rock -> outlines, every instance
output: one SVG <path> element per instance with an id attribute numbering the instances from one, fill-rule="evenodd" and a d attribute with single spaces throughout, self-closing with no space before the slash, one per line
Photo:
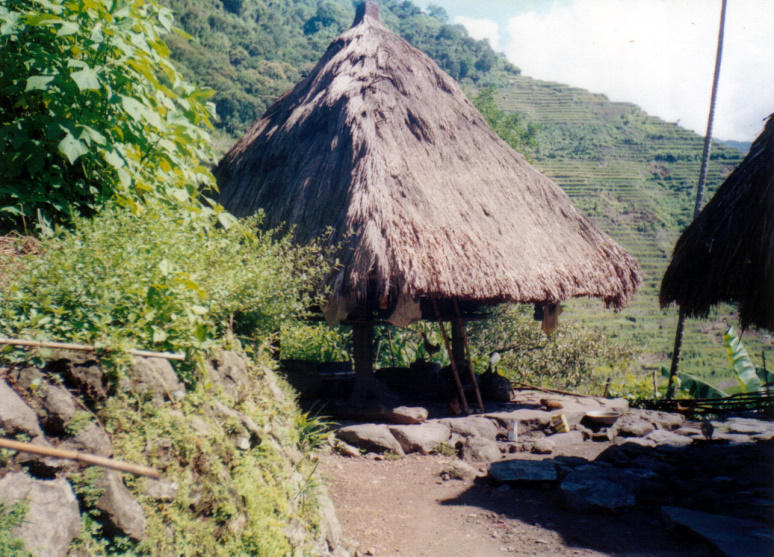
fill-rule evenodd
<path id="1" fill-rule="evenodd" d="M 547 438 L 543 438 L 535 441 L 531 449 L 531 452 L 537 454 L 549 454 L 553 452 L 555 448 L 555 445 L 553 441 Z"/>
<path id="2" fill-rule="evenodd" d="M 361 424 L 344 427 L 338 430 L 337 437 L 346 442 L 361 448 L 379 453 L 391 451 L 402 456 L 405 454 L 400 444 L 390 432 L 387 426 L 379 424 Z"/>
<path id="3" fill-rule="evenodd" d="M 619 435 L 623 437 L 644 437 L 653 431 L 654 431 L 655 427 L 652 423 L 644 419 L 626 416 L 621 421 L 618 432 Z"/>
<path id="4" fill-rule="evenodd" d="M 540 461 L 516 460 L 507 460 L 493 463 L 489 468 L 489 476 L 497 482 L 553 482 L 558 480 L 558 475 L 556 467 L 550 460 Z"/>
<path id="5" fill-rule="evenodd" d="M 179 484 L 172 480 L 163 478 L 159 479 L 151 478 L 146 478 L 144 486 L 143 493 L 150 498 L 160 501 L 172 502 L 176 499 L 179 488 Z"/>
<path id="6" fill-rule="evenodd" d="M 164 437 L 159 437 L 153 442 L 149 441 L 146 445 L 145 450 L 145 454 L 155 467 L 165 468 L 172 464 L 173 460 L 173 444 L 171 439 Z"/>
<path id="7" fill-rule="evenodd" d="M 774 424 L 760 420 L 748 418 L 731 417 L 723 424 L 728 432 L 734 434 L 760 435 L 765 433 L 774 434 Z"/>
<path id="8" fill-rule="evenodd" d="M 107 435 L 97 423 L 91 422 L 73 437 L 67 439 L 60 444 L 59 448 L 65 450 L 70 450 L 81 451 L 104 457 L 109 457 L 113 452 L 112 443 L 110 439 Z"/>
<path id="9" fill-rule="evenodd" d="M 553 442 L 554 446 L 557 447 L 580 444 L 584 442 L 584 435 L 579 431 L 574 430 L 569 432 L 550 435 L 547 439 Z"/>
<path id="10" fill-rule="evenodd" d="M 14 366 L 7 370 L 9 376 L 17 387 L 26 390 L 32 390 L 42 385 L 43 384 L 44 376 L 43 372 L 38 368 L 36 366 L 20 364 L 19 366 Z"/>
<path id="11" fill-rule="evenodd" d="M 63 557 L 67 554 L 69 546 L 80 530 L 81 522 L 77 500 L 69 483 L 62 478 L 54 480 L 35 480 L 23 472 L 13 472 L 7 474 L 0 482 L 0 502 L 12 504 L 18 501 L 25 501 L 28 506 L 28 511 L 22 523 L 12 529 L 11 536 L 23 540 L 27 550 L 35 554 L 53 557 Z"/>
<path id="12" fill-rule="evenodd" d="M 264 433 L 264 431 L 255 423 L 253 419 L 239 411 L 229 407 L 224 404 L 217 399 L 213 399 L 210 404 L 215 415 L 222 418 L 234 418 L 244 426 L 251 435 L 251 441 L 254 445 L 259 443 Z"/>
<path id="13" fill-rule="evenodd" d="M 4 381 L 0 379 L 0 427 L 5 431 L 6 435 L 12 435 L 18 433 L 23 433 L 33 437 L 43 435 L 37 416 L 33 409 Z"/>
<path id="14" fill-rule="evenodd" d="M 67 460 L 52 457 L 38 454 L 18 451 L 15 461 L 29 470 L 32 475 L 39 478 L 54 478 L 57 472 L 68 464 Z M 52 445 L 42 435 L 31 439 L 31 444 L 42 447 L 52 448 Z"/>
<path id="15" fill-rule="evenodd" d="M 74 399 L 67 390 L 60 387 L 48 384 L 44 384 L 40 390 L 44 424 L 48 433 L 56 435 L 64 433 L 66 424 L 73 418 L 77 410 L 77 407 Z"/>
<path id="16" fill-rule="evenodd" d="M 145 536 L 146 519 L 142 508 L 138 502 L 133 499 L 131 494 L 124 484 L 119 474 L 109 469 L 95 484 L 104 491 L 96 503 L 96 507 L 104 513 L 109 525 L 108 530 L 112 530 L 120 535 L 125 535 L 140 542 Z"/>
<path id="17" fill-rule="evenodd" d="M 496 440 L 499 429 L 495 422 L 488 418 L 480 416 L 470 416 L 458 418 L 446 418 L 439 421 L 449 427 L 452 433 L 456 433 L 466 437 L 481 437 L 494 441 Z"/>
<path id="18" fill-rule="evenodd" d="M 462 457 L 465 461 L 477 463 L 480 462 L 491 463 L 501 460 L 502 454 L 496 441 L 483 437 L 468 437 L 465 442 L 462 448 Z"/>
<path id="19" fill-rule="evenodd" d="M 633 489 L 624 483 L 607 476 L 604 472 L 612 469 L 593 466 L 583 466 L 575 469 L 569 473 L 560 485 L 560 498 L 566 506 L 577 512 L 583 512 L 603 509 L 612 510 L 634 507 L 636 503 Z"/>
<path id="20" fill-rule="evenodd" d="M 682 414 L 662 412 L 647 411 L 647 418 L 657 429 L 672 430 L 678 428 L 684 424 L 685 418 Z"/>
<path id="21" fill-rule="evenodd" d="M 670 431 L 662 430 L 654 430 L 645 437 L 645 439 L 653 441 L 658 445 L 663 445 L 675 447 L 680 447 L 689 445 L 693 442 L 692 438 L 677 434 Z"/>
<path id="22" fill-rule="evenodd" d="M 754 520 L 746 520 L 730 516 L 712 514 L 683 508 L 664 506 L 662 510 L 662 516 L 667 526 L 673 528 L 678 525 L 689 529 L 709 541 L 723 554 L 729 557 L 751 557 L 765 555 L 771 555 L 774 537 L 774 530 L 762 523 Z"/>
<path id="23" fill-rule="evenodd" d="M 447 425 L 440 423 L 425 423 L 427 424 L 403 425 L 392 425 L 388 426 L 389 431 L 400 444 L 403 449 L 406 453 L 418 452 L 422 454 L 429 454 L 441 443 L 448 441 L 450 437 L 450 430 Z"/>
<path id="24" fill-rule="evenodd" d="M 91 401 L 105 399 L 108 395 L 108 388 L 103 370 L 97 358 L 92 354 L 81 352 L 58 351 L 46 366 L 45 371 L 51 374 L 56 374 L 62 377 L 68 387 L 72 387 Z"/>
<path id="25" fill-rule="evenodd" d="M 420 407 L 411 407 L 401 406 L 391 409 L 388 413 L 388 419 L 394 423 L 401 424 L 421 424 L 427 421 L 428 415 L 427 409 Z"/>
<path id="26" fill-rule="evenodd" d="M 657 446 L 656 442 L 652 440 L 648 439 L 636 438 L 627 438 L 617 437 L 614 441 L 617 445 L 621 445 L 621 446 L 630 444 L 633 445 L 637 445 L 641 447 L 646 447 L 653 448 Z"/>
<path id="27" fill-rule="evenodd" d="M 180 400 L 185 394 L 185 388 L 178 378 L 170 362 L 163 358 L 147 358 L 137 357 L 129 371 L 130 380 L 124 379 L 118 384 L 122 389 L 142 393 L 149 393 L 154 403 L 160 405 L 166 400 Z"/>
<path id="28" fill-rule="evenodd" d="M 466 481 L 472 480 L 479 475 L 478 470 L 467 463 L 459 460 L 455 460 L 444 465 L 440 471 L 440 475 L 445 478 Z"/>
<path id="29" fill-rule="evenodd" d="M 232 351 L 221 351 L 217 358 L 213 359 L 208 362 L 208 370 L 212 381 L 221 386 L 225 394 L 228 396 L 236 403 L 242 402 L 250 391 L 252 381 L 249 375 L 246 361 L 239 355 Z"/>
<path id="30" fill-rule="evenodd" d="M 751 443 L 755 441 L 751 436 L 745 434 L 733 433 L 729 433 L 719 432 L 712 437 L 712 441 L 726 442 L 733 444 L 738 444 Z"/>

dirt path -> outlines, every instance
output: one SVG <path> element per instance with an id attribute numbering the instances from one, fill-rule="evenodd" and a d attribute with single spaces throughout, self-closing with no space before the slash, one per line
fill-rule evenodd
<path id="1" fill-rule="evenodd" d="M 410 455 L 398 460 L 374 460 L 367 458 L 349 458 L 331 454 L 321 457 L 321 470 L 330 487 L 330 491 L 345 538 L 356 541 L 361 556 L 373 555 L 378 557 L 397 556 L 482 557 L 508 555 L 585 556 L 620 555 L 697 556 L 713 555 L 702 541 L 683 537 L 664 531 L 657 508 L 636 509 L 612 515 L 589 514 L 583 515 L 562 509 L 553 503 L 553 492 L 534 488 L 514 488 L 494 485 L 483 479 L 474 481 L 442 480 L 440 471 L 451 459 L 447 457 Z"/>

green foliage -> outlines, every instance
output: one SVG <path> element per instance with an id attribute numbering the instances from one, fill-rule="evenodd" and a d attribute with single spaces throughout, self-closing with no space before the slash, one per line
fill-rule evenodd
<path id="1" fill-rule="evenodd" d="M 290 321 L 283 323 L 280 335 L 281 341 L 281 358 L 323 362 L 346 361 L 351 358 L 352 348 L 352 336 L 351 327 L 343 326 L 331 327 L 323 323 L 314 324 Z"/>
<path id="2" fill-rule="evenodd" d="M 312 299 L 307 293 L 327 266 L 316 247 L 295 248 L 287 237 L 274 238 L 271 233 L 258 231 L 259 217 L 233 223 L 226 229 L 213 217 L 197 222 L 152 208 L 138 217 L 119 209 L 109 209 L 91 221 L 76 220 L 76 229 L 43 242 L 41 255 L 14 277 L 7 291 L 0 291 L 0 328 L 9 336 L 90 343 L 102 347 L 129 347 L 197 354 L 218 342 L 221 335 L 233 332 L 259 347 L 285 321 L 305 312 Z"/>
<path id="3" fill-rule="evenodd" d="M 111 198 L 137 212 L 149 201 L 160 201 L 168 205 L 185 205 L 198 212 L 199 185 L 213 186 L 214 181 L 205 164 L 215 161 L 205 128 L 211 128 L 212 111 L 205 103 L 211 93 L 186 84 L 169 59 L 170 52 L 162 38 L 174 28 L 171 12 L 153 0 L 38 0 L 10 0 L 0 7 L 0 152 L 0 231 L 30 227 L 34 222 L 45 231 L 52 223 L 71 222 L 77 215 L 93 215 Z"/>
<path id="4" fill-rule="evenodd" d="M 8 506 L 4 503 L 0 503 L 0 555 L 11 557 L 26 557 L 32 555 L 25 548 L 23 541 L 13 537 L 12 532 L 13 528 L 21 524 L 26 516 L 28 509 L 26 504 L 22 502 L 18 502 Z"/>
<path id="5" fill-rule="evenodd" d="M 736 378 L 742 392 L 746 393 L 751 392 L 759 392 L 762 388 L 762 384 L 755 367 L 742 343 L 740 338 L 731 326 L 723 335 L 723 339 L 730 362 Z"/>
<path id="6" fill-rule="evenodd" d="M 725 398 L 730 394 L 722 390 L 693 375 L 682 372 L 678 372 L 675 381 L 675 390 L 680 390 L 688 394 L 691 398 L 714 399 Z M 669 368 L 662 366 L 660 370 L 662 377 L 669 378 L 670 372 Z"/>
<path id="7" fill-rule="evenodd" d="M 546 336 L 525 305 L 496 308 L 490 319 L 472 324 L 470 328 L 471 357 L 481 370 L 488 364 L 490 352 L 498 351 L 502 357 L 498 365 L 498 371 L 510 379 L 538 386 L 601 392 L 601 378 L 593 372 L 598 368 L 605 368 L 607 376 L 625 373 L 632 364 L 632 350 L 628 346 L 610 342 L 601 330 L 570 324 L 562 323 L 552 335 Z"/>
<path id="8" fill-rule="evenodd" d="M 533 123 L 527 123 L 523 115 L 517 112 L 506 113 L 497 106 L 495 99 L 496 88 L 488 87 L 479 92 L 473 99 L 473 104 L 484 117 L 491 128 L 517 152 L 530 156 L 537 147 L 537 136 L 540 127 Z"/>

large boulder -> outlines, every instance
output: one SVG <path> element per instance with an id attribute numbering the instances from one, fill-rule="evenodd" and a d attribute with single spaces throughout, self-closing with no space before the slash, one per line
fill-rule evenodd
<path id="1" fill-rule="evenodd" d="M 489 474 L 491 478 L 500 483 L 514 482 L 518 483 L 539 482 L 553 482 L 558 480 L 557 466 L 550 460 L 537 461 L 525 460 L 504 460 L 506 461 L 494 462 L 489 468 Z"/>
<path id="2" fill-rule="evenodd" d="M 401 406 L 391 409 L 388 413 L 388 417 L 393 423 L 400 424 L 421 424 L 427 421 L 428 415 L 427 409 L 420 407 L 411 407 Z"/>
<path id="3" fill-rule="evenodd" d="M 379 424 L 362 424 L 343 427 L 337 431 L 338 438 L 357 447 L 370 451 L 381 453 L 391 451 L 402 456 L 405 454 L 401 445 L 392 434 L 387 426 Z"/>
<path id="4" fill-rule="evenodd" d="M 467 437 L 481 437 L 495 441 L 499 430 L 496 422 L 489 418 L 481 416 L 469 416 L 458 418 L 447 418 L 440 420 L 440 423 L 447 425 L 453 433 Z"/>
<path id="5" fill-rule="evenodd" d="M 77 410 L 75 399 L 66 389 L 46 383 L 40 388 L 41 411 L 43 423 L 48 433 L 56 435 L 64 433 L 66 424 L 73 418 Z"/>
<path id="6" fill-rule="evenodd" d="M 67 555 L 69 546 L 80 530 L 81 522 L 77 500 L 69 483 L 65 479 L 47 480 L 37 480 L 22 472 L 14 472 L 6 475 L 0 482 L 0 502 L 7 505 L 22 501 L 29 507 L 22 523 L 12 529 L 11 536 L 23 540 L 27 551 L 36 555 L 51 557 L 63 557 Z"/>
<path id="7" fill-rule="evenodd" d="M 120 382 L 121 388 L 140 393 L 148 393 L 155 404 L 161 404 L 166 400 L 179 400 L 185 395 L 185 387 L 178 377 L 169 361 L 163 358 L 145 358 L 137 357 L 129 371 L 129 378 Z"/>
<path id="8" fill-rule="evenodd" d="M 221 386 L 224 393 L 232 399 L 235 403 L 239 403 L 243 401 L 249 392 L 252 382 L 247 370 L 247 364 L 245 360 L 235 352 L 229 351 L 221 351 L 216 358 L 209 361 L 207 367 L 211 380 L 216 384 Z"/>
<path id="9" fill-rule="evenodd" d="M 112 455 L 113 449 L 111 440 L 102 428 L 95 422 L 90 422 L 88 425 L 72 437 L 68 438 L 60 444 L 59 449 L 68 450 L 80 451 L 104 457 L 108 457 Z"/>
<path id="10" fill-rule="evenodd" d="M 95 506 L 104 513 L 108 524 L 108 529 L 112 534 L 124 535 L 138 541 L 144 539 L 145 535 L 146 519 L 142 508 L 138 502 L 133 499 L 131 494 L 124 484 L 119 474 L 111 470 L 106 472 L 96 483 L 97 487 L 104 489 Z"/>
<path id="11" fill-rule="evenodd" d="M 8 436 L 18 433 L 23 433 L 35 437 L 43 434 L 39 424 L 37 415 L 31 407 L 4 381 L 0 379 L 0 426 Z"/>
<path id="12" fill-rule="evenodd" d="M 497 442 L 485 437 L 468 437 L 465 442 L 462 448 L 462 457 L 465 461 L 473 463 L 491 463 L 501 460 L 502 456 L 499 446 Z"/>
<path id="13" fill-rule="evenodd" d="M 403 425 L 389 425 L 388 429 L 401 446 L 406 453 L 418 452 L 422 454 L 429 454 L 441 443 L 447 442 L 450 437 L 450 430 L 447 425 L 440 423 L 425 423 L 427 424 Z"/>

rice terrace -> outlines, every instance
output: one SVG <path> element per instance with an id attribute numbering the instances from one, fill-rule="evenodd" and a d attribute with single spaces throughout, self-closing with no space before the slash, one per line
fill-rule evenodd
<path id="1" fill-rule="evenodd" d="M 7 0 L 0 9 L 0 555 L 492 556 L 497 555 L 774 555 L 774 434 L 772 386 L 774 306 L 774 117 L 765 118 L 751 143 L 717 140 L 712 133 L 729 1 L 720 0 L 714 76 L 706 138 L 628 103 L 562 83 L 531 78 L 439 5 L 399 1 L 299 0 Z"/>

